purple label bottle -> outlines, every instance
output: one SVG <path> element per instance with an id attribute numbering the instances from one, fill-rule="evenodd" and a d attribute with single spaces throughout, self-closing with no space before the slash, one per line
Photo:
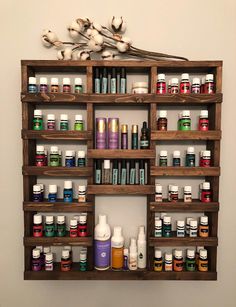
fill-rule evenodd
<path id="1" fill-rule="evenodd" d="M 107 134 L 106 129 L 106 118 L 96 118 L 96 149 L 106 149 L 107 147 L 106 145 L 107 141 L 107 137 L 106 139 Z"/>
<path id="2" fill-rule="evenodd" d="M 111 240 L 109 239 L 105 241 L 95 240 L 94 243 L 94 248 L 95 252 L 94 259 L 94 265 L 96 269 L 101 270 L 105 270 L 109 268 L 110 267 L 111 249 Z"/>
<path id="3" fill-rule="evenodd" d="M 128 125 L 124 124 L 122 125 L 121 126 L 121 149 L 128 149 Z"/>
<path id="4" fill-rule="evenodd" d="M 108 148 L 111 149 L 119 149 L 119 119 L 117 118 L 109 118 L 108 121 Z"/>

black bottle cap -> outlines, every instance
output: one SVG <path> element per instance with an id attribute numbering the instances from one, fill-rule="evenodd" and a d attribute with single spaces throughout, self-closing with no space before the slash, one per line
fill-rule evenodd
<path id="1" fill-rule="evenodd" d="M 118 161 L 117 160 L 113 160 L 113 169 L 118 169 Z"/>
<path id="2" fill-rule="evenodd" d="M 103 78 L 108 78 L 108 70 L 105 66 L 105 68 L 103 68 L 103 73 L 102 74 Z"/>
<path id="3" fill-rule="evenodd" d="M 97 66 L 95 69 L 95 79 L 99 79 L 100 77 L 100 70 Z"/>
<path id="4" fill-rule="evenodd" d="M 147 129 L 147 122 L 145 120 L 143 123 L 143 128 L 146 129 Z"/>
<path id="5" fill-rule="evenodd" d="M 130 168 L 135 168 L 135 161 L 134 160 L 130 160 Z"/>
<path id="6" fill-rule="evenodd" d="M 101 160 L 96 160 L 96 169 L 101 169 L 102 168 L 102 164 Z"/>
<path id="7" fill-rule="evenodd" d="M 126 168 L 126 160 L 123 159 L 122 162 L 122 168 Z"/>
<path id="8" fill-rule="evenodd" d="M 139 162 L 139 167 L 140 169 L 144 169 L 144 162 L 145 161 L 141 160 Z"/>
<path id="9" fill-rule="evenodd" d="M 113 67 L 111 73 L 111 78 L 116 78 L 116 68 Z"/>
<path id="10" fill-rule="evenodd" d="M 121 74 L 120 72 L 121 78 L 126 78 L 126 68 L 123 68 L 122 66 L 121 70 Z"/>

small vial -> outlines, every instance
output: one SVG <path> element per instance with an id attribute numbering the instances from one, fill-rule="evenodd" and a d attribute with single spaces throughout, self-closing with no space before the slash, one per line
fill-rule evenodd
<path id="1" fill-rule="evenodd" d="M 181 164 L 180 151 L 174 151 L 173 154 L 173 166 L 177 167 L 180 166 L 181 166 Z"/>
<path id="2" fill-rule="evenodd" d="M 157 272 L 161 272 L 163 270 L 163 266 L 162 251 L 159 249 L 155 249 L 154 267 L 154 271 Z"/>
<path id="3" fill-rule="evenodd" d="M 201 151 L 200 162 L 200 167 L 210 167 L 211 165 L 211 151 L 207 150 L 203 151 Z"/>
<path id="4" fill-rule="evenodd" d="M 184 189 L 184 202 L 192 202 L 192 187 L 190 186 L 185 186 Z"/>
<path id="5" fill-rule="evenodd" d="M 83 272 L 86 271 L 87 271 L 87 249 L 83 248 L 82 250 L 81 248 L 80 255 L 79 266 L 79 270 Z"/>
<path id="6" fill-rule="evenodd" d="M 200 94 L 200 79 L 198 78 L 193 78 L 192 86 L 191 88 L 191 92 L 195 94 Z"/>
<path id="7" fill-rule="evenodd" d="M 177 237 L 185 237 L 185 224 L 184 220 L 178 220 L 177 223 Z"/>
<path id="8" fill-rule="evenodd" d="M 188 167 L 195 167 L 195 151 L 194 147 L 188 147 L 187 150 L 185 162 L 185 166 Z"/>
<path id="9" fill-rule="evenodd" d="M 54 167 L 58 167 L 59 165 L 59 156 L 58 147 L 56 146 L 51 146 L 50 151 L 50 155 L 49 160 L 50 166 Z"/>
<path id="10" fill-rule="evenodd" d="M 210 186 L 210 182 L 204 182 L 202 183 L 201 196 L 201 201 L 207 203 L 212 201 L 212 192 Z"/>
<path id="11" fill-rule="evenodd" d="M 28 93 L 37 93 L 38 89 L 37 91 L 36 78 L 34 77 L 29 77 L 28 84 Z"/>
<path id="12" fill-rule="evenodd" d="M 32 266 L 31 264 L 32 271 L 41 271 L 42 269 L 42 262 L 40 256 L 41 256 L 40 253 L 40 249 L 36 248 L 32 250 Z"/>
<path id="13" fill-rule="evenodd" d="M 77 160 L 78 164 L 77 162 L 78 167 L 84 167 L 86 166 L 85 151 L 78 151 L 78 162 Z"/>
<path id="14" fill-rule="evenodd" d="M 33 237 L 42 237 L 43 235 L 43 228 L 42 219 L 42 215 L 36 214 L 33 217 Z"/>
<path id="15" fill-rule="evenodd" d="M 36 148 L 35 162 L 35 166 L 42 167 L 42 166 L 46 166 L 45 159 L 45 153 L 44 146 L 40 145 L 37 145 Z"/>
<path id="16" fill-rule="evenodd" d="M 155 187 L 155 202 L 162 202 L 163 198 L 162 191 L 162 186 L 160 184 L 156 184 Z"/>
<path id="17" fill-rule="evenodd" d="M 48 81 L 47 83 L 47 78 L 43 77 L 40 78 L 40 83 L 39 90 L 41 93 L 45 93 L 48 92 L 48 87 L 47 85 Z"/>
<path id="18" fill-rule="evenodd" d="M 183 110 L 181 114 L 181 116 L 179 120 L 179 124 L 178 126 L 180 127 L 178 127 L 180 131 L 190 131 L 191 129 L 191 124 L 190 111 L 188 110 Z"/>
<path id="19" fill-rule="evenodd" d="M 200 249 L 204 249 L 204 246 L 197 246 L 195 255 L 196 263 L 196 267 L 198 268 L 199 259 L 200 253 Z"/>
<path id="20" fill-rule="evenodd" d="M 56 202 L 57 200 L 57 185 L 49 185 L 49 189 L 48 200 L 50 202 Z"/>
<path id="21" fill-rule="evenodd" d="M 183 258 L 183 254 L 182 250 L 175 250 L 174 254 L 173 267 L 173 268 L 175 272 L 179 272 L 183 271 L 183 264 L 184 266 Z"/>
<path id="22" fill-rule="evenodd" d="M 47 130 L 56 130 L 56 126 L 55 115 L 53 114 L 48 114 L 47 117 Z"/>
<path id="23" fill-rule="evenodd" d="M 34 110 L 33 126 L 33 130 L 40 131 L 38 130 L 43 130 L 43 119 L 42 110 Z"/>
<path id="24" fill-rule="evenodd" d="M 45 271 L 53 271 L 53 254 L 51 253 L 47 253 L 45 256 Z"/>
<path id="25" fill-rule="evenodd" d="M 81 202 L 86 202 L 86 186 L 79 186 L 78 189 L 78 200 L 79 204 Z"/>
<path id="26" fill-rule="evenodd" d="M 33 202 L 40 202 L 42 201 L 41 194 L 41 188 L 39 184 L 35 184 L 37 185 L 33 185 L 33 195 L 32 199 L 33 197 Z"/>
<path id="27" fill-rule="evenodd" d="M 110 160 L 104 160 L 104 166 L 102 179 L 102 183 L 105 184 L 111 184 L 110 177 Z"/>
<path id="28" fill-rule="evenodd" d="M 75 163 L 74 154 L 72 150 L 66 150 L 65 155 L 65 166 L 68 167 L 75 167 Z"/>
<path id="29" fill-rule="evenodd" d="M 190 87 L 189 74 L 187 73 L 183 73 L 181 76 L 180 90 L 180 94 L 189 94 L 190 92 Z"/>
<path id="30" fill-rule="evenodd" d="M 79 214 L 78 225 L 78 236 L 81 237 L 86 237 L 88 235 L 87 226 L 87 214 L 85 213 L 80 215 Z"/>
<path id="31" fill-rule="evenodd" d="M 75 82 L 73 83 L 75 83 L 74 90 L 75 93 L 83 93 L 83 89 L 82 80 L 81 78 L 75 78 Z"/>
<path id="32" fill-rule="evenodd" d="M 170 185 L 169 194 L 169 201 L 172 202 L 177 202 L 179 198 L 178 193 L 178 186 L 174 185 Z"/>
<path id="33" fill-rule="evenodd" d="M 163 225 L 162 229 L 163 233 L 163 237 L 170 237 L 172 236 L 171 231 L 171 217 L 169 216 L 164 216 L 163 221 Z"/>
<path id="34" fill-rule="evenodd" d="M 196 265 L 195 254 L 195 250 L 191 249 L 187 249 L 186 261 L 185 263 L 186 267 L 186 271 L 188 271 L 192 272 L 196 270 Z"/>
<path id="35" fill-rule="evenodd" d="M 79 131 L 83 131 L 84 129 L 84 125 L 83 118 L 81 114 L 79 114 L 75 115 L 75 117 L 74 130 Z"/>
<path id="36" fill-rule="evenodd" d="M 71 219 L 70 222 L 70 231 L 69 231 L 71 239 L 72 238 L 77 237 L 78 230 L 77 229 L 77 220 L 75 219 Z"/>
<path id="37" fill-rule="evenodd" d="M 178 78 L 172 78 L 171 81 L 171 88 L 170 93 L 173 94 L 178 94 L 179 92 L 179 82 Z"/>
<path id="38" fill-rule="evenodd" d="M 208 74 L 206 75 L 205 84 L 205 94 L 214 94 L 215 90 L 214 79 L 214 75 L 212 74 Z"/>
<path id="39" fill-rule="evenodd" d="M 158 74 L 157 79 L 157 94 L 166 94 L 166 87 L 165 74 Z"/>
<path id="40" fill-rule="evenodd" d="M 129 252 L 128 248 L 124 248 L 123 257 L 123 269 L 124 271 L 128 271 L 129 269 L 128 265 L 129 263 L 129 258 L 128 260 Z"/>
<path id="41" fill-rule="evenodd" d="M 51 86 L 50 91 L 53 93 L 58 93 L 59 91 L 58 78 L 51 78 Z"/>
<path id="42" fill-rule="evenodd" d="M 189 236 L 192 237 L 197 237 L 198 229 L 198 225 L 197 220 L 192 219 L 191 221 L 190 219 L 190 229 Z"/>
<path id="43" fill-rule="evenodd" d="M 167 131 L 168 120 L 167 119 L 167 111 L 165 110 L 161 110 L 159 113 L 159 117 L 157 121 L 157 130 L 163 131 Z"/>
<path id="44" fill-rule="evenodd" d="M 163 220 L 159 219 L 159 217 L 155 217 L 155 231 L 154 236 L 157 237 L 162 237 L 162 221 Z"/>
<path id="45" fill-rule="evenodd" d="M 58 237 L 62 237 L 66 236 L 66 229 L 65 216 L 57 216 L 57 235 Z"/>
<path id="46" fill-rule="evenodd" d="M 71 86 L 70 83 L 71 85 L 70 78 L 63 78 L 63 92 L 66 93 L 70 93 L 71 91 Z"/>
<path id="47" fill-rule="evenodd" d="M 186 234 L 189 235 L 190 233 L 190 221 L 194 219 L 191 217 L 187 217 L 186 220 Z"/>
<path id="48" fill-rule="evenodd" d="M 171 80 L 169 79 L 168 83 L 168 87 L 167 90 L 168 94 L 171 94 Z"/>
<path id="49" fill-rule="evenodd" d="M 50 216 L 46 216 L 45 221 L 44 231 L 45 237 L 54 237 L 55 235 L 54 217 L 51 214 Z"/>
<path id="50" fill-rule="evenodd" d="M 64 187 L 63 194 L 64 202 L 73 202 L 73 192 L 72 181 L 64 181 Z"/>
<path id="51" fill-rule="evenodd" d="M 60 117 L 60 130 L 63 131 L 68 131 L 69 129 L 68 115 L 66 114 L 61 114 Z"/>
<path id="52" fill-rule="evenodd" d="M 70 271 L 71 269 L 71 261 L 70 257 L 69 250 L 62 250 L 61 265 L 61 271 L 66 272 L 66 271 Z"/>
<path id="53" fill-rule="evenodd" d="M 44 200 L 44 184 L 40 183 L 37 184 L 40 186 L 40 198 L 43 203 Z"/>
<path id="54" fill-rule="evenodd" d="M 207 272 L 208 270 L 208 265 L 207 250 L 205 249 L 200 249 L 199 254 L 198 269 L 201 272 Z"/>
<path id="55" fill-rule="evenodd" d="M 205 238 L 209 236 L 209 229 L 208 220 L 208 216 L 202 216 L 200 217 L 199 232 L 199 236 Z"/>
<path id="56" fill-rule="evenodd" d="M 165 271 L 172 271 L 173 269 L 173 258 L 171 253 L 165 253 L 165 260 L 164 267 Z"/>
<path id="57" fill-rule="evenodd" d="M 201 85 L 200 90 L 201 94 L 204 94 L 205 92 L 205 77 L 202 77 L 201 81 Z"/>
<path id="58" fill-rule="evenodd" d="M 209 129 L 209 125 L 208 110 L 201 110 L 199 118 L 198 130 L 203 131 L 208 131 Z"/>
<path id="59" fill-rule="evenodd" d="M 166 167 L 168 163 L 167 160 L 168 162 L 167 155 L 167 151 L 163 150 L 161 152 L 160 150 L 159 161 L 159 166 L 164 167 Z"/>

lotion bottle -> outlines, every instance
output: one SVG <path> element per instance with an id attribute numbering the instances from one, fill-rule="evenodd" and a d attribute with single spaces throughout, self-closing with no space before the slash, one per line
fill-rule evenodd
<path id="1" fill-rule="evenodd" d="M 136 239 L 135 238 L 131 238 L 131 243 L 129 249 L 129 270 L 137 270 L 137 256 L 138 256 L 137 252 L 137 248 Z"/>
<path id="2" fill-rule="evenodd" d="M 124 246 L 124 238 L 122 235 L 122 228 L 119 226 L 115 226 L 114 229 L 113 235 L 111 239 L 111 254 L 112 252 L 111 259 L 111 266 L 113 270 L 122 270 L 123 264 Z"/>
<path id="3" fill-rule="evenodd" d="M 145 228 L 144 226 L 140 226 L 139 229 L 138 239 L 137 243 L 138 251 L 138 262 L 137 264 L 138 268 L 142 269 L 146 268 L 146 241 L 145 232 Z"/>

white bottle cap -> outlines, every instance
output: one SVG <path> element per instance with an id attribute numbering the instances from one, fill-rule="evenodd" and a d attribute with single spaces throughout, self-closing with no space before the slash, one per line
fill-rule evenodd
<path id="1" fill-rule="evenodd" d="M 132 88 L 148 88 L 148 83 L 146 82 L 133 82 L 132 84 Z"/>
<path id="2" fill-rule="evenodd" d="M 180 151 L 174 151 L 173 153 L 173 157 L 176 158 L 180 158 Z"/>
<path id="3" fill-rule="evenodd" d="M 64 188 L 67 189 L 72 189 L 72 181 L 64 181 Z"/>
<path id="4" fill-rule="evenodd" d="M 33 192 L 40 192 L 41 190 L 41 188 L 39 184 L 35 184 L 37 185 L 33 185 Z"/>
<path id="5" fill-rule="evenodd" d="M 75 121 L 82 121 L 83 120 L 83 116 L 80 114 L 76 114 L 75 117 Z"/>
<path id="6" fill-rule="evenodd" d="M 175 252 L 175 257 L 178 258 L 182 258 L 183 256 L 183 251 L 181 250 L 175 250 L 174 254 Z"/>
<path id="7" fill-rule="evenodd" d="M 65 249 L 67 250 L 63 249 L 62 252 L 62 258 L 69 258 L 69 250 Z"/>
<path id="8" fill-rule="evenodd" d="M 212 74 L 207 74 L 206 77 L 206 82 L 213 82 L 214 80 L 214 75 Z"/>
<path id="9" fill-rule="evenodd" d="M 155 226 L 160 227 L 162 226 L 162 220 L 158 218 L 157 220 L 155 217 Z"/>
<path id="10" fill-rule="evenodd" d="M 193 218 L 191 217 L 187 217 L 186 220 L 186 224 L 189 225 L 191 220 L 193 220 Z"/>
<path id="11" fill-rule="evenodd" d="M 78 151 L 78 158 L 85 158 L 85 151 Z"/>
<path id="12" fill-rule="evenodd" d="M 55 120 L 55 115 L 53 114 L 48 114 L 47 116 L 47 120 Z"/>
<path id="13" fill-rule="evenodd" d="M 207 259 L 207 250 L 205 249 L 200 249 L 199 254 L 201 258 L 206 259 Z"/>
<path id="14" fill-rule="evenodd" d="M 37 247 L 35 248 L 40 250 L 40 254 L 41 253 L 43 252 L 43 246 L 35 246 Z"/>
<path id="15" fill-rule="evenodd" d="M 64 223 L 65 221 L 65 216 L 60 215 L 58 216 L 57 217 L 57 222 L 60 223 Z"/>
<path id="16" fill-rule="evenodd" d="M 130 249 L 130 253 L 136 253 L 137 252 L 137 248 L 136 239 L 135 238 L 131 238 Z"/>
<path id="17" fill-rule="evenodd" d="M 192 187 L 190 186 L 184 186 L 184 192 L 191 192 L 192 191 Z"/>
<path id="18" fill-rule="evenodd" d="M 42 116 L 42 110 L 34 110 L 34 116 Z"/>
<path id="19" fill-rule="evenodd" d="M 53 254 L 51 253 L 46 253 L 45 257 L 45 261 L 52 261 L 53 259 Z"/>
<path id="20" fill-rule="evenodd" d="M 182 227 L 186 226 L 185 225 L 185 221 L 183 220 L 178 220 L 177 222 L 177 226 Z"/>
<path id="21" fill-rule="evenodd" d="M 208 216 L 201 216 L 200 219 L 200 223 L 206 225 L 208 224 Z"/>
<path id="22" fill-rule="evenodd" d="M 80 215 L 79 216 L 79 223 L 86 223 L 87 219 L 87 215 L 83 214 L 82 214 Z"/>
<path id="23" fill-rule="evenodd" d="M 36 214 L 35 214 L 33 218 L 33 223 L 36 224 L 41 224 L 42 222 L 42 215 Z"/>
<path id="24" fill-rule="evenodd" d="M 171 253 L 165 253 L 165 260 L 170 261 L 172 261 L 173 257 Z"/>
<path id="25" fill-rule="evenodd" d="M 166 118 L 167 116 L 167 111 L 165 110 L 160 110 L 159 115 L 160 118 Z"/>
<path id="26" fill-rule="evenodd" d="M 30 84 L 34 84 L 35 86 L 36 82 L 36 78 L 34 77 L 29 77 L 29 82 L 28 83 Z"/>
<path id="27" fill-rule="evenodd" d="M 72 156 L 73 158 L 73 151 L 71 150 L 66 150 L 65 152 L 65 156 L 68 157 L 68 156 L 71 157 Z"/>
<path id="28" fill-rule="evenodd" d="M 51 85 L 58 85 L 58 78 L 51 78 Z"/>
<path id="29" fill-rule="evenodd" d="M 51 215 L 47 215 L 45 219 L 45 222 L 49 224 L 50 224 L 54 222 L 54 217 Z"/>
<path id="30" fill-rule="evenodd" d="M 129 250 L 128 252 L 128 248 L 124 248 L 124 252 L 123 250 L 124 256 L 128 256 Z"/>
<path id="31" fill-rule="evenodd" d="M 82 85 L 82 79 L 80 78 L 75 78 L 75 83 L 74 81 L 75 85 Z"/>
<path id="32" fill-rule="evenodd" d="M 208 110 L 201 110 L 200 113 L 200 118 L 208 118 Z"/>
<path id="33" fill-rule="evenodd" d="M 104 169 L 110 169 L 110 160 L 104 160 Z"/>
<path id="34" fill-rule="evenodd" d="M 200 78 L 193 78 L 192 84 L 199 84 L 200 86 Z"/>
<path id="35" fill-rule="evenodd" d="M 155 192 L 158 193 L 162 193 L 162 186 L 160 184 L 156 184 L 155 187 Z"/>
<path id="36" fill-rule="evenodd" d="M 75 219 L 71 219 L 70 222 L 70 226 L 77 226 L 77 220 Z"/>
<path id="37" fill-rule="evenodd" d="M 195 151 L 194 147 L 188 147 L 187 149 L 187 153 L 190 154 L 194 154 L 195 152 Z"/>
<path id="38" fill-rule="evenodd" d="M 107 224 L 107 216 L 106 215 L 100 214 L 98 218 L 99 220 L 99 224 Z"/>
<path id="39" fill-rule="evenodd" d="M 33 249 L 32 253 L 32 257 L 35 258 L 41 257 L 40 256 L 40 249 L 36 248 L 34 249 Z"/>
<path id="40" fill-rule="evenodd" d="M 172 78 L 171 80 L 171 84 L 174 85 L 178 85 L 179 81 L 178 78 Z"/>
<path id="41" fill-rule="evenodd" d="M 54 185 L 49 185 L 49 193 L 57 193 L 57 185 L 56 185 L 52 184 Z"/>
<path id="42" fill-rule="evenodd" d="M 63 85 L 70 85 L 70 78 L 66 78 L 68 77 L 64 78 L 63 79 Z"/>
<path id="43" fill-rule="evenodd" d="M 204 246 L 197 246 L 196 251 L 198 254 L 200 251 L 200 249 L 204 249 Z"/>
<path id="44" fill-rule="evenodd" d="M 50 149 L 51 152 L 55 152 L 58 153 L 58 147 L 56 146 L 51 146 Z"/>
<path id="45" fill-rule="evenodd" d="M 44 184 L 40 183 L 37 184 L 40 186 L 42 192 L 44 189 Z"/>
<path id="46" fill-rule="evenodd" d="M 167 156 L 167 151 L 163 150 L 161 151 L 160 152 L 160 156 Z"/>
<path id="47" fill-rule="evenodd" d="M 68 250 L 70 253 L 72 251 L 72 247 L 70 246 L 65 246 L 64 245 L 63 250 Z"/>
<path id="48" fill-rule="evenodd" d="M 163 219 L 166 215 L 167 217 L 167 213 L 163 212 L 161 212 L 160 217 L 163 221 Z"/>
<path id="49" fill-rule="evenodd" d="M 203 182 L 202 185 L 202 189 L 210 189 L 210 182 Z"/>
<path id="50" fill-rule="evenodd" d="M 155 258 L 161 258 L 162 256 L 162 251 L 159 249 L 155 249 Z"/>
<path id="51" fill-rule="evenodd" d="M 195 256 L 195 250 L 191 249 L 187 249 L 187 257 L 190 258 L 194 258 Z"/>
<path id="52" fill-rule="evenodd" d="M 85 192 L 86 190 L 86 186 L 78 186 L 78 191 L 81 192 Z"/>
<path id="53" fill-rule="evenodd" d="M 197 224 L 197 220 L 192 219 L 191 221 L 190 219 L 190 227 L 197 227 L 198 223 Z"/>
<path id="54" fill-rule="evenodd" d="M 188 110 L 183 110 L 182 113 L 182 117 L 190 117 L 190 111 Z"/>
<path id="55" fill-rule="evenodd" d="M 171 222 L 171 216 L 164 216 L 164 220 L 163 218 L 164 224 L 168 223 L 169 225 Z"/>
<path id="56" fill-rule="evenodd" d="M 211 151 L 210 150 L 206 150 L 202 152 L 202 156 L 205 156 L 203 157 L 207 156 L 208 157 L 209 156 L 210 158 L 211 154 Z"/>
<path id="57" fill-rule="evenodd" d="M 178 186 L 174 185 L 171 185 L 171 192 L 178 192 Z"/>
<path id="58" fill-rule="evenodd" d="M 181 75 L 181 79 L 184 80 L 189 80 L 189 74 L 188 73 L 184 73 Z"/>
<path id="59" fill-rule="evenodd" d="M 115 226 L 113 232 L 113 236 L 120 236 L 118 237 L 122 236 L 122 227 L 120 226 Z"/>
<path id="60" fill-rule="evenodd" d="M 66 114 L 61 114 L 60 117 L 61 120 L 68 120 L 68 115 Z"/>
<path id="61" fill-rule="evenodd" d="M 157 79 L 158 77 L 158 81 L 165 81 L 165 74 L 158 74 Z"/>
<path id="62" fill-rule="evenodd" d="M 37 145 L 36 148 L 36 152 L 44 152 L 44 146 L 40 145 Z"/>
<path id="63" fill-rule="evenodd" d="M 46 85 L 47 83 L 47 78 L 45 77 L 40 77 L 40 84 Z"/>
<path id="64" fill-rule="evenodd" d="M 51 247 L 49 246 L 44 246 L 43 249 L 43 253 L 46 254 L 51 252 Z"/>

